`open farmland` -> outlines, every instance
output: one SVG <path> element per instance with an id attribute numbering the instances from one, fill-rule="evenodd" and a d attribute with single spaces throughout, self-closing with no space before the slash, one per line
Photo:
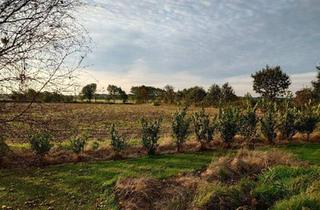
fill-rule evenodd
<path id="1" fill-rule="evenodd" d="M 171 125 L 173 113 L 179 109 L 179 106 L 169 105 L 154 106 L 151 104 L 114 104 L 60 103 L 36 103 L 28 111 L 27 116 L 32 116 L 32 122 L 27 118 L 22 122 L 11 124 L 13 132 L 8 135 L 8 143 L 13 146 L 18 146 L 28 142 L 27 135 L 31 128 L 36 130 L 42 128 L 47 129 L 52 133 L 54 137 L 53 141 L 62 143 L 69 140 L 74 135 L 82 133 L 86 133 L 90 136 L 90 140 L 107 141 L 110 139 L 109 131 L 111 124 L 115 124 L 120 133 L 124 135 L 128 139 L 134 142 L 140 138 L 141 130 L 141 125 L 140 121 L 142 117 L 148 119 L 162 119 L 160 134 L 162 143 L 166 140 L 171 140 Z M 28 104 L 15 104 L 6 115 L 13 115 L 22 110 Z M 214 116 L 217 111 L 215 108 L 205 108 L 210 115 Z M 201 108 L 189 107 L 189 114 Z M 6 105 L 10 107 L 11 104 Z"/>

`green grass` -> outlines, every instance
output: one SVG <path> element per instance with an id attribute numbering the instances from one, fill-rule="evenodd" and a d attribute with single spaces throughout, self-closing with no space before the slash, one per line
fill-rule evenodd
<path id="1" fill-rule="evenodd" d="M 46 168 L 42 168 L 6 170 L 0 170 L 0 207 L 4 205 L 17 209 L 47 209 L 52 206 L 55 209 L 117 209 L 115 200 L 112 190 L 115 183 L 120 177 L 133 177 L 150 176 L 161 179 L 176 175 L 183 172 L 193 171 L 207 166 L 213 159 L 221 154 L 221 152 L 215 152 L 210 152 L 167 155 L 161 155 L 153 158 L 145 157 L 127 160 L 93 162 L 52 166 Z M 291 145 L 281 148 L 287 151 L 293 152 L 299 158 L 303 160 L 309 161 L 314 164 L 320 164 L 320 145 L 312 144 L 306 145 Z"/>
<path id="2" fill-rule="evenodd" d="M 303 160 L 310 162 L 311 164 L 315 164 L 320 165 L 320 144 L 293 144 L 284 147 L 285 150 L 293 153 L 297 155 L 297 157 Z"/>
<path id="3" fill-rule="evenodd" d="M 211 162 L 212 158 L 219 153 L 206 152 L 204 153 L 176 154 L 177 155 L 163 155 L 152 158 L 146 157 L 129 160 L 96 162 L 89 163 L 69 164 L 49 167 L 41 169 L 30 169 L 4 170 L 0 171 L 0 207 L 3 205 L 9 206 L 15 209 L 19 208 L 22 209 L 46 209 L 50 206 L 56 209 L 92 209 L 99 207 L 102 209 L 116 209 L 116 206 L 112 191 L 113 186 L 118 178 L 132 176 L 132 177 L 143 176 L 150 176 L 158 178 L 164 178 L 184 172 L 196 170 L 204 167 Z"/>

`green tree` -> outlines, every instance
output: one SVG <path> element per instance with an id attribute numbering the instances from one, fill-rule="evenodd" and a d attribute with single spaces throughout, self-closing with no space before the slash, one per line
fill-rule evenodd
<path id="1" fill-rule="evenodd" d="M 50 143 L 52 139 L 52 136 L 47 132 L 37 132 L 29 135 L 29 141 L 31 145 L 31 148 L 35 153 L 38 157 L 40 161 L 42 161 L 44 156 L 49 152 L 53 145 Z"/>
<path id="2" fill-rule="evenodd" d="M 119 96 L 123 103 L 126 103 L 128 100 L 128 96 L 125 91 L 123 91 L 120 87 L 119 92 Z"/>
<path id="3" fill-rule="evenodd" d="M 78 155 L 84 151 L 85 146 L 87 143 L 89 136 L 85 134 L 80 134 L 82 135 L 74 136 L 75 137 L 71 138 L 70 143 L 70 149 L 75 153 Z"/>
<path id="4" fill-rule="evenodd" d="M 275 103 L 268 103 L 267 105 L 267 109 L 260 121 L 261 123 L 261 132 L 263 136 L 267 139 L 270 144 L 274 144 L 274 142 L 277 136 L 276 130 L 278 125 L 277 122 L 276 114 L 277 108 Z"/>
<path id="5" fill-rule="evenodd" d="M 158 141 L 160 137 L 159 135 L 160 131 L 160 127 L 162 120 L 160 119 L 153 121 L 150 122 L 143 118 L 141 119 L 142 131 L 142 145 L 147 149 L 148 153 L 148 155 L 155 155 L 158 145 Z"/>
<path id="6" fill-rule="evenodd" d="M 114 152 L 114 159 L 120 159 L 121 157 L 121 153 L 127 146 L 127 142 L 123 137 L 119 135 L 116 129 L 114 124 L 112 124 L 111 127 L 110 131 L 111 139 L 111 145 Z"/>
<path id="7" fill-rule="evenodd" d="M 280 111 L 278 111 L 278 120 L 279 126 L 278 124 L 278 129 L 281 135 L 281 138 L 284 139 L 291 140 L 294 135 L 296 134 L 297 130 L 297 125 L 298 111 L 295 107 L 291 107 L 288 99 L 286 99 L 285 103 L 284 110 Z"/>
<path id="8" fill-rule="evenodd" d="M 98 86 L 94 83 L 90 83 L 92 84 L 89 84 L 83 87 L 81 92 L 84 98 L 86 98 L 90 103 L 91 101 L 94 97 L 97 87 Z"/>
<path id="9" fill-rule="evenodd" d="M 121 87 L 118 87 L 114 85 L 108 85 L 107 90 L 109 93 L 110 98 L 112 99 L 114 103 L 115 103 L 117 99 L 123 100 L 121 101 L 124 103 L 126 103 L 128 99 L 128 96 L 125 91 L 122 90 Z"/>
<path id="10" fill-rule="evenodd" d="M 222 97 L 222 93 L 221 88 L 216 84 L 212 84 L 214 85 L 211 85 L 207 92 L 207 94 L 205 100 L 207 104 L 212 105 L 216 105 L 220 103 Z"/>
<path id="11" fill-rule="evenodd" d="M 310 88 L 303 88 L 303 89 L 296 91 L 295 95 L 296 95 L 294 99 L 295 105 L 300 106 L 298 107 L 302 107 L 307 104 L 311 102 L 313 102 L 314 98 L 314 91 Z"/>
<path id="12" fill-rule="evenodd" d="M 239 126 L 240 134 L 244 137 L 246 142 L 249 147 L 254 147 L 254 139 L 255 141 L 258 119 L 256 112 L 257 107 L 256 106 L 252 106 L 252 105 L 249 100 L 245 111 L 240 115 L 240 121 Z"/>
<path id="13" fill-rule="evenodd" d="M 252 75 L 250 76 L 254 79 L 253 84 L 253 89 L 259 94 L 268 99 L 274 100 L 277 97 L 282 96 L 286 93 L 285 92 L 289 87 L 291 83 L 289 76 L 282 71 L 280 66 L 270 67 L 267 65 L 266 67 Z"/>
<path id="14" fill-rule="evenodd" d="M 226 145 L 226 147 L 230 147 L 230 145 L 239 129 L 239 111 L 237 108 L 233 107 L 231 107 L 224 109 L 220 109 L 218 118 L 217 123 L 217 130 L 218 130 L 223 141 Z"/>
<path id="15" fill-rule="evenodd" d="M 309 142 L 311 133 L 316 129 L 317 125 L 320 121 L 320 115 L 319 117 L 320 110 L 320 106 L 312 106 L 309 104 L 307 104 L 299 113 L 297 119 L 297 129 L 300 133 L 304 133 L 307 134 L 307 142 L 308 140 Z"/>
<path id="16" fill-rule="evenodd" d="M 320 66 L 319 66 L 317 67 L 316 67 L 318 71 L 317 80 L 312 82 L 314 97 L 317 101 L 320 101 Z"/>
<path id="17" fill-rule="evenodd" d="M 112 99 L 114 103 L 115 103 L 115 102 L 119 95 L 119 88 L 117 86 L 113 85 L 108 85 L 107 90 L 109 93 L 110 98 Z"/>
<path id="18" fill-rule="evenodd" d="M 196 86 L 191 88 L 190 88 L 186 90 L 186 94 L 185 97 L 187 104 L 201 104 L 206 95 L 206 91 L 201 87 Z"/>
<path id="19" fill-rule="evenodd" d="M 200 150 L 206 150 L 206 144 L 213 140 L 214 127 L 210 121 L 209 115 L 206 113 L 205 112 L 205 111 L 202 107 L 201 111 L 197 112 L 196 112 L 192 115 L 192 119 L 194 127 L 194 129 L 197 139 L 200 143 L 201 145 Z"/>
<path id="20" fill-rule="evenodd" d="M 222 85 L 221 92 L 221 99 L 223 102 L 227 102 L 234 101 L 234 100 L 238 98 L 237 97 L 235 94 L 234 90 L 233 89 L 229 84 L 230 83 L 226 83 Z"/>
<path id="21" fill-rule="evenodd" d="M 177 151 L 180 152 L 182 148 L 183 143 L 185 142 L 189 134 L 190 134 L 189 129 L 191 119 L 187 117 L 187 108 L 182 109 L 173 114 L 172 129 L 173 137 L 174 137 L 177 147 Z"/>
<path id="22" fill-rule="evenodd" d="M 166 103 L 168 103 L 173 104 L 175 100 L 175 94 L 176 96 L 174 89 L 174 87 L 169 85 L 166 85 L 164 88 L 165 93 L 164 94 L 164 99 Z"/>

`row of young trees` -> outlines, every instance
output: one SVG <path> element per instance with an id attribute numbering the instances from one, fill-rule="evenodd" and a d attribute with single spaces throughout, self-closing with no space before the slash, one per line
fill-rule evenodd
<path id="1" fill-rule="evenodd" d="M 201 110 L 188 115 L 187 108 L 180 109 L 173 114 L 171 124 L 172 136 L 178 152 L 182 151 L 183 146 L 192 132 L 200 145 L 200 150 L 206 150 L 209 143 L 213 141 L 216 136 L 223 142 L 225 147 L 229 148 L 237 135 L 241 136 L 245 144 L 250 148 L 254 148 L 254 144 L 259 140 L 265 140 L 270 144 L 275 144 L 275 139 L 291 141 L 294 135 L 298 133 L 305 134 L 308 142 L 310 139 L 310 134 L 316 129 L 317 125 L 320 121 L 320 106 L 315 106 L 308 104 L 299 109 L 291 105 L 292 100 L 287 98 L 284 102 L 279 104 L 271 101 L 261 100 L 257 103 L 247 100 L 247 109 L 241 110 L 234 106 L 230 106 L 225 108 L 220 108 L 218 113 L 213 116 L 209 116 L 202 107 Z M 159 144 L 161 125 L 162 119 L 153 120 L 141 118 L 141 145 L 145 148 L 149 155 L 156 155 Z M 39 158 L 43 159 L 44 155 L 48 153 L 53 145 L 49 142 L 53 139 L 48 132 L 35 132 L 30 135 L 29 139 L 32 149 Z M 128 147 L 128 141 L 123 135 L 119 134 L 114 124 L 110 126 L 111 146 L 114 152 L 114 158 L 120 158 L 122 151 Z M 79 154 L 83 151 L 88 139 L 88 135 L 78 135 L 70 140 L 70 149 L 74 152 Z"/>
<path id="2" fill-rule="evenodd" d="M 193 113 L 189 118 L 186 108 L 179 110 L 173 115 L 172 124 L 172 136 L 179 152 L 190 134 L 192 128 L 197 140 L 201 145 L 200 150 L 205 150 L 208 144 L 213 140 L 218 135 L 228 149 L 237 134 L 242 137 L 246 145 L 252 148 L 258 139 L 266 139 L 270 144 L 274 144 L 277 137 L 281 140 L 287 140 L 291 141 L 294 135 L 299 132 L 307 136 L 306 140 L 310 141 L 310 134 L 315 130 L 317 125 L 320 121 L 320 106 L 315 106 L 307 105 L 301 109 L 297 109 L 290 104 L 289 100 L 285 100 L 284 104 L 278 105 L 273 102 L 262 100 L 253 106 L 249 101 L 247 108 L 242 111 L 233 106 L 220 109 L 218 114 L 212 117 L 207 114 L 203 108 L 199 111 Z M 142 144 L 147 150 L 150 155 L 155 154 L 158 143 L 161 120 L 150 121 L 142 120 Z M 115 142 L 117 138 L 113 139 Z"/>

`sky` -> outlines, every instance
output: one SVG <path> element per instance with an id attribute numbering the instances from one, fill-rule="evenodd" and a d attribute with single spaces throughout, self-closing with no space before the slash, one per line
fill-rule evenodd
<path id="1" fill-rule="evenodd" d="M 222 84 L 227 81 L 232 85 L 238 95 L 243 95 L 248 92 L 253 93 L 251 74 L 267 65 L 280 65 L 285 73 L 290 75 L 292 83 L 290 88 L 293 92 L 304 87 L 310 87 L 310 81 L 314 79 L 316 74 L 315 66 L 320 63 L 320 0 L 315 0 L 87 0 L 87 5 L 81 9 L 79 17 L 80 21 L 87 29 L 92 39 L 92 51 L 86 59 L 86 67 L 81 74 L 81 79 L 83 83 L 97 82 L 100 92 L 104 92 L 108 84 L 119 85 L 128 92 L 131 86 L 140 85 L 150 85 L 158 87 L 163 87 L 167 84 L 174 86 L 176 90 L 198 85 L 206 89 L 213 83 Z"/>

